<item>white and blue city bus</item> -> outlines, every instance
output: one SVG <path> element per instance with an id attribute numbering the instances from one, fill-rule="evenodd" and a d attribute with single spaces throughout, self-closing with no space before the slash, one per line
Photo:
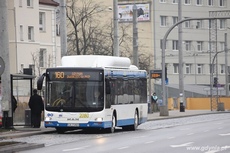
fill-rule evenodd
<path id="1" fill-rule="evenodd" d="M 145 70 L 140 70 L 135 66 L 131 65 L 130 58 L 109 56 L 89 55 L 77 55 L 75 56 L 64 56 L 62 59 L 62 66 L 53 68 L 47 68 L 45 73 L 38 79 L 37 86 L 38 90 L 41 90 L 43 86 L 43 81 L 45 77 L 44 90 L 45 107 L 44 114 L 44 126 L 48 128 L 49 127 L 56 128 L 58 133 L 63 133 L 68 130 L 97 128 L 98 129 L 104 129 L 108 132 L 113 133 L 116 127 L 122 127 L 123 130 L 136 130 L 139 125 L 147 121 L 147 74 Z"/>

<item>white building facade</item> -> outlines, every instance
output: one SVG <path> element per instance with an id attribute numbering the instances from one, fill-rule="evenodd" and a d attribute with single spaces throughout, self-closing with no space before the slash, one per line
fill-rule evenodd
<path id="1" fill-rule="evenodd" d="M 10 74 L 19 73 L 23 73 L 24 68 L 33 68 L 33 74 L 38 76 L 43 72 L 45 68 L 60 65 L 60 38 L 56 28 L 57 25 L 56 20 L 56 9 L 59 4 L 51 0 L 9 0 L 8 3 L 9 41 L 10 63 Z"/>

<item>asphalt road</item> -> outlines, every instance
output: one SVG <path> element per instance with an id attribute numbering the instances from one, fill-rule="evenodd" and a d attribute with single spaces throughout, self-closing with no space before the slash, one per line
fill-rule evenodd
<path id="1" fill-rule="evenodd" d="M 43 152 L 52 153 L 90 153 L 88 152 L 101 153 L 145 153 L 157 152 L 164 153 L 183 153 L 187 152 L 192 153 L 218 153 L 216 152 L 225 153 L 230 153 L 230 115 L 226 114 L 227 115 L 211 115 L 187 118 L 187 120 L 191 120 L 192 122 L 187 121 L 186 123 L 181 119 L 172 119 L 161 121 L 154 121 L 148 122 L 144 125 L 140 126 L 137 131 L 129 132 L 123 132 L 119 130 L 112 134 L 94 133 L 86 134 L 79 131 L 74 132 L 61 135 L 56 134 L 52 135 L 51 134 L 43 136 L 47 141 L 59 141 L 59 143 L 51 144 L 46 144 L 46 147 L 33 150 L 25 151 L 20 153 L 39 153 Z M 151 125 L 155 125 L 157 124 L 164 125 L 159 128 L 151 128 Z M 176 124 L 179 122 L 184 122 L 184 124 Z M 77 139 L 73 137 L 81 137 Z M 68 141 L 65 139 L 72 139 Z M 30 139 L 36 139 L 34 137 Z"/>

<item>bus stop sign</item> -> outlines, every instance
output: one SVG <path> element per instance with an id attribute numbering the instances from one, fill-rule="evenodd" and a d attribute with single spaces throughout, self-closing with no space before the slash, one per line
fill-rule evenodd
<path id="1" fill-rule="evenodd" d="M 0 58 L 0 75 L 2 75 L 4 71 L 5 67 L 5 64 L 1 56 Z"/>
<path id="2" fill-rule="evenodd" d="M 162 78 L 162 70 L 150 70 L 150 76 L 152 79 L 161 78 Z"/>

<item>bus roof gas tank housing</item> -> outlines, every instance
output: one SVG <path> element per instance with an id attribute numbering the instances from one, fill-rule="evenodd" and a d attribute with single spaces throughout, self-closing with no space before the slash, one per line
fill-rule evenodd
<path id="1" fill-rule="evenodd" d="M 125 57 L 108 56 L 94 55 L 74 55 L 70 56 L 63 56 L 62 59 L 62 67 L 94 67 L 111 68 L 128 69 L 132 69 L 136 66 L 132 65 L 131 66 L 131 62 L 129 58 Z"/>

